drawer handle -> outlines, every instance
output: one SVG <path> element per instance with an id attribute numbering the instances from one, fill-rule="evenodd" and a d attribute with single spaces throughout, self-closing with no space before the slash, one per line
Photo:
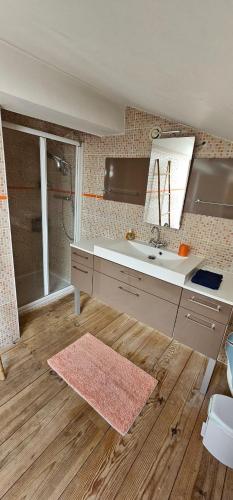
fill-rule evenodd
<path id="1" fill-rule="evenodd" d="M 73 252 L 73 254 L 78 256 L 84 259 L 88 260 L 88 256 L 85 256 L 80 254 L 76 252 Z"/>
<path id="2" fill-rule="evenodd" d="M 125 292 L 126 292 L 137 297 L 139 297 L 139 294 L 138 293 L 134 293 L 134 292 L 128 290 L 121 286 L 118 287 L 118 288 Z"/>
<path id="3" fill-rule="evenodd" d="M 75 266 L 72 266 L 73 268 L 74 269 L 86 274 L 88 274 L 88 271 L 83 270 Z"/>
<path id="4" fill-rule="evenodd" d="M 196 304 L 207 308 L 212 310 L 216 312 L 220 312 L 221 311 L 221 307 L 222 306 L 218 305 L 215 307 L 213 307 L 209 305 L 199 301 L 195 299 L 195 296 L 192 296 L 192 297 L 188 299 L 190 302 L 191 300 L 191 302 Z"/>
<path id="5" fill-rule="evenodd" d="M 121 273 L 133 278 L 140 280 L 143 278 L 136 276 L 135 276 L 131 274 L 126 272 L 123 270 L 120 271 Z"/>
<path id="6" fill-rule="evenodd" d="M 215 324 L 213 323 L 209 323 L 209 325 L 207 325 L 204 323 L 200 322 L 193 318 L 192 318 L 190 313 L 186 314 L 185 317 L 189 320 L 198 324 L 205 328 L 213 330 L 215 330 Z"/>

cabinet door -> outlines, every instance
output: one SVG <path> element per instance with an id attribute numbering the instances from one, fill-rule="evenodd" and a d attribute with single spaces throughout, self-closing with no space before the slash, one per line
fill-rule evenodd
<path id="1" fill-rule="evenodd" d="M 181 306 L 199 314 L 203 315 L 212 319 L 220 323 L 227 324 L 229 320 L 232 310 L 232 306 L 229 305 L 215 299 L 210 298 L 201 294 L 196 293 L 188 290 L 183 290 L 181 300 Z"/>
<path id="2" fill-rule="evenodd" d="M 74 261 L 72 261 L 71 266 L 71 283 L 82 291 L 88 293 L 90 296 L 92 293 L 93 271 L 93 270 Z"/>
<path id="3" fill-rule="evenodd" d="M 179 303 L 182 288 L 159 279 L 145 275 L 145 274 L 126 267 L 101 258 L 94 256 L 94 269 L 99 272 L 106 274 L 106 275 L 117 279 L 129 285 L 169 301 L 175 304 Z"/>
<path id="4" fill-rule="evenodd" d="M 225 327 L 223 324 L 216 322 L 210 318 L 205 317 L 190 310 L 180 307 L 178 313 L 175 325 L 174 334 L 174 338 L 186 345 L 187 345 L 209 357 L 216 359 L 217 358 L 221 343 L 225 331 Z"/>
<path id="5" fill-rule="evenodd" d="M 93 255 L 86 252 L 78 249 L 72 248 L 71 251 L 71 259 L 76 262 L 84 265 L 88 267 L 93 268 Z"/>
<path id="6" fill-rule="evenodd" d="M 169 302 L 154 296 L 143 291 L 100 273 L 94 271 L 93 288 L 93 293 L 96 298 L 98 298 L 107 304 L 120 311 L 128 313 L 137 319 L 161 332 L 171 336 L 173 331 L 175 319 L 177 311 L 177 306 Z"/>

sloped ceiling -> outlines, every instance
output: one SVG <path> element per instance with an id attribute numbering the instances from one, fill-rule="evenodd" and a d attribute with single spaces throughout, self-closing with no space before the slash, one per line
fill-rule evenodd
<path id="1" fill-rule="evenodd" d="M 232 63 L 233 41 L 232 21 L 233 17 L 233 3 L 228 0 L 215 1 L 211 0 L 117 0 L 6 0 L 0 0 L 0 37 L 5 41 L 77 78 L 113 101 L 122 105 L 132 105 L 150 112 L 160 114 L 203 129 L 220 136 L 233 139 L 233 67 Z"/>

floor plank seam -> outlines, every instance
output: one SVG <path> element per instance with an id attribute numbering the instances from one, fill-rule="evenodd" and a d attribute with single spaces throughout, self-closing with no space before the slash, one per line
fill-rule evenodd
<path id="1" fill-rule="evenodd" d="M 49 368 L 45 368 L 43 372 L 31 382 L 27 385 L 26 385 L 17 392 L 6 401 L 3 403 L 1 404 L 0 402 L 0 408 L 2 407 L 10 401 L 21 392 L 30 385 L 37 380 L 42 376 L 48 371 L 49 371 L 50 368 L 48 367 Z M 6 381 L 4 381 L 3 384 L 6 384 Z"/>
<path id="2" fill-rule="evenodd" d="M 2 453 L 1 490 L 4 500 L 16 498 L 42 498 L 65 499 L 98 498 L 102 500 L 152 498 L 159 500 L 182 498 L 189 500 L 195 495 L 218 500 L 231 499 L 233 473 L 202 450 L 199 429 L 204 418 L 209 399 L 213 393 L 226 391 L 225 364 L 217 364 L 210 388 L 206 395 L 201 395 L 199 390 L 206 360 L 190 349 L 131 317 L 85 295 L 82 296 L 82 314 L 76 317 L 71 309 L 74 297 L 70 296 L 53 304 L 47 305 L 31 313 L 27 313 L 23 334 L 20 341 L 5 352 L 9 357 L 9 376 L 2 387 L 1 414 L 4 418 L 0 448 Z M 46 360 L 88 332 L 148 373 L 158 379 L 157 388 L 146 404 L 127 437 L 123 438 L 107 423 L 81 398 L 71 393 L 69 387 L 52 376 Z"/>
<path id="3" fill-rule="evenodd" d="M 146 441 L 149 437 L 159 417 L 164 410 L 172 393 L 175 389 L 177 384 L 189 361 L 192 355 L 192 352 L 191 352 L 178 378 L 177 379 L 176 383 L 170 393 L 168 394 L 165 405 L 162 407 L 156 419 L 146 437 L 141 448 L 140 449 L 137 455 L 133 461 L 124 479 L 113 500 L 117 497 L 118 493 L 122 487 L 124 483 L 127 479 L 127 477 L 129 474 L 142 449 Z M 171 342 L 169 345 L 170 346 Z"/>
<path id="4" fill-rule="evenodd" d="M 32 414 L 29 418 L 24 421 L 22 425 L 21 425 L 4 440 L 0 445 L 0 449 L 3 444 L 7 442 L 8 439 L 12 438 L 16 432 L 18 432 L 19 429 L 29 421 L 30 421 L 31 418 L 35 417 L 38 412 L 45 406 L 56 396 L 61 392 L 66 389 L 67 386 L 64 386 L 49 398 L 44 405 L 39 408 L 39 410 Z M 40 378 L 39 376 L 38 378 Z M 38 380 L 37 378 L 36 380 Z M 9 401 L 11 401 L 10 399 Z M 7 404 L 6 402 L 5 404 Z M 18 415 L 20 415 L 19 413 Z M 33 385 L 33 382 L 32 383 Z"/>
<path id="5" fill-rule="evenodd" d="M 77 419 L 78 415 L 74 416 L 76 417 L 71 418 L 71 419 L 63 429 L 55 436 L 43 450 L 37 457 L 33 462 L 33 463 L 28 466 L 25 470 L 16 480 L 4 494 L 3 497 L 0 497 L 1 498 L 4 498 L 6 494 L 8 494 L 13 487 L 14 489 L 15 484 L 21 479 L 40 458 L 46 451 L 51 444 L 68 428 L 71 424 L 73 422 Z M 80 412 L 84 411 L 83 410 L 83 407 L 88 406 L 88 404 L 84 402 L 83 404 L 84 405 L 80 407 Z M 55 418 L 57 417 L 55 415 L 51 421 Z M 96 446 L 98 446 L 99 443 L 98 442 Z M 62 389 L 66 389 L 66 387 Z M 53 399 L 52 397 L 50 400 Z"/>
<path id="6" fill-rule="evenodd" d="M 85 465 L 87 461 L 88 460 L 89 460 L 91 456 L 94 452 L 96 449 L 101 443 L 105 437 L 105 436 L 111 427 L 109 425 L 100 440 L 93 449 L 91 453 L 87 456 L 86 460 L 85 460 L 80 468 L 77 472 L 69 482 L 66 486 L 60 496 L 56 499 L 59 500 L 63 497 L 62 496 L 66 490 L 69 486 L 72 481 L 73 481 L 75 477 L 81 470 Z"/>
<path id="7" fill-rule="evenodd" d="M 156 423 L 157 420 L 164 409 L 164 407 L 162 407 L 158 415 L 157 416 L 155 421 L 151 429 L 145 437 L 142 446 L 138 452 L 138 453 L 130 467 L 128 472 L 118 489 L 113 499 L 111 500 L 114 500 L 116 497 L 128 475 L 134 463 L 141 451 L 142 447 L 143 447 L 145 442 L 150 434 L 151 431 Z M 177 383 L 183 372 L 192 355 L 192 351 L 191 351 L 183 368 L 176 382 Z M 169 348 L 172 342 L 172 339 L 171 341 L 160 356 L 158 361 L 157 362 L 158 365 L 160 360 L 164 354 Z M 93 450 L 78 472 L 79 473 L 85 465 L 88 459 L 89 460 L 91 455 L 93 454 L 95 450 Z M 175 387 L 175 385 L 169 394 L 168 393 L 166 404 Z M 106 432 L 105 434 L 111 430 L 111 427 L 109 427 Z M 75 476 L 72 479 L 69 484 L 74 480 Z M 103 437 L 100 442 L 104 439 L 104 435 Z M 66 488 L 64 491 L 68 488 L 68 484 Z"/>
<path id="8" fill-rule="evenodd" d="M 223 490 L 222 488 L 221 496 L 220 500 L 223 500 L 224 491 L 225 489 L 225 485 L 227 474 L 228 469 L 226 466 L 224 477 Z"/>
<path id="9" fill-rule="evenodd" d="M 207 392 L 204 396 L 202 402 L 202 403 L 199 409 L 196 420 L 195 421 L 187 446 L 178 470 L 175 481 L 174 480 L 173 486 L 169 495 L 169 499 L 168 500 L 172 497 L 175 485 L 178 477 L 180 473 L 180 469 L 181 469 L 184 463 L 187 450 L 195 432 L 195 427 L 198 420 L 205 404 L 206 402 L 206 400 L 210 399 Z M 226 472 L 225 475 L 226 477 Z M 222 493 L 223 495 L 223 490 Z"/>
<path id="10" fill-rule="evenodd" d="M 203 398 L 200 407 L 198 411 L 193 425 L 193 429 L 190 435 L 189 439 L 185 448 L 184 451 L 182 459 L 179 465 L 179 469 L 178 470 L 171 489 L 168 499 L 170 499 L 175 484 L 181 468 L 183 463 L 184 462 L 186 453 L 193 435 L 195 428 L 197 422 L 199 417 L 202 410 L 202 408 L 205 402 L 205 395 L 203 395 Z M 201 372 L 202 368 L 201 369 L 196 379 L 197 380 Z"/>

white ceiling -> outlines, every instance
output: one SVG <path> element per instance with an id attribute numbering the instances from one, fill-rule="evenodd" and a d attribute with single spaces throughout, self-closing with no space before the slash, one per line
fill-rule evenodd
<path id="1" fill-rule="evenodd" d="M 232 63 L 233 43 L 233 2 L 227 0 L 78 0 L 0 0 L 0 38 L 88 84 L 110 99 L 124 105 L 132 105 L 153 113 L 158 113 L 206 130 L 221 136 L 233 139 L 233 67 Z"/>

